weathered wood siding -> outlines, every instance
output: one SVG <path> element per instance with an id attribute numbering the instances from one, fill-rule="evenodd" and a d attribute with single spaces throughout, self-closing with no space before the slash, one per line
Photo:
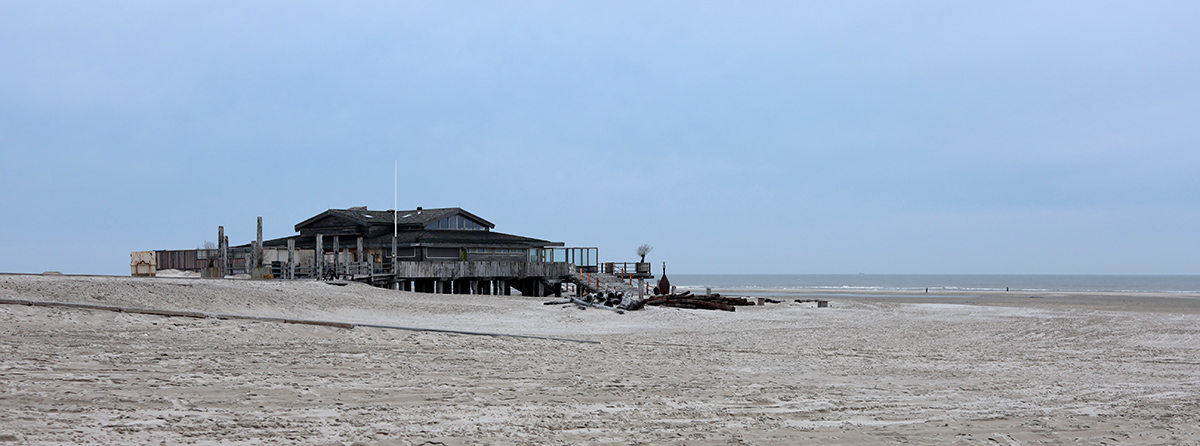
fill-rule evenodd
<path id="1" fill-rule="evenodd" d="M 544 277 L 548 279 L 556 279 L 567 276 L 569 272 L 569 264 L 562 262 L 485 261 L 449 262 L 409 262 L 401 261 L 396 263 L 396 277 L 409 279 L 418 278 L 434 278 L 449 279 L 466 277 L 487 278 L 513 278 Z"/>
<path id="2" fill-rule="evenodd" d="M 215 250 L 163 250 L 155 251 L 155 256 L 159 270 L 172 269 L 184 271 L 198 271 L 209 264 L 210 259 L 215 259 L 217 254 Z"/>

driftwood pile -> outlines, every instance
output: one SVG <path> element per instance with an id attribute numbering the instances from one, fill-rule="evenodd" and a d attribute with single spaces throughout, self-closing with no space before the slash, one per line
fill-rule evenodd
<path id="1" fill-rule="evenodd" d="M 655 296 L 643 301 L 642 305 L 664 306 L 680 308 L 734 311 L 737 306 L 754 306 L 755 302 L 743 297 L 723 297 L 719 294 L 693 295 L 688 290 L 683 293 Z"/>
<path id="2" fill-rule="evenodd" d="M 623 304 L 625 299 L 623 292 L 610 292 L 604 293 L 590 293 L 581 297 L 570 297 L 566 299 L 547 302 L 543 305 L 574 304 L 582 309 L 591 308 L 597 308 L 615 311 L 619 314 L 623 314 L 628 305 Z"/>
<path id="3" fill-rule="evenodd" d="M 648 298 L 626 300 L 622 292 L 591 293 L 581 297 L 572 297 L 560 300 L 545 302 L 544 305 L 574 304 L 580 308 L 597 308 L 609 310 L 622 314 L 626 311 L 637 311 L 648 305 L 674 307 L 678 308 L 735 311 L 737 306 L 755 306 L 756 302 L 745 297 L 724 297 L 717 293 L 701 295 L 692 295 L 689 290 L 682 293 L 652 296 Z M 783 303 L 778 300 L 767 298 L 760 298 L 758 304 L 767 303 Z"/>

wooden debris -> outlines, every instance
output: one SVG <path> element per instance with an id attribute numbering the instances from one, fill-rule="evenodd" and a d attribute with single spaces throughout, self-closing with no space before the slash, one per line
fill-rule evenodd
<path id="1" fill-rule="evenodd" d="M 604 309 L 617 312 L 619 314 L 624 314 L 624 310 L 621 309 L 603 305 L 598 303 L 589 302 L 576 298 L 569 299 L 576 304 L 583 307 L 588 307 Z"/>
<path id="2" fill-rule="evenodd" d="M 642 309 L 646 305 L 693 309 L 699 309 L 729 311 L 735 311 L 737 306 L 752 306 L 757 303 L 746 297 L 724 297 L 716 293 L 701 295 L 693 295 L 690 290 L 679 293 L 653 296 L 645 299 L 635 299 L 622 305 L 623 297 L 619 294 L 606 294 L 602 293 L 585 295 L 581 298 L 544 302 L 544 305 L 552 305 L 574 303 L 581 307 L 588 307 L 599 308 L 622 312 L 622 310 L 635 311 Z M 781 301 L 767 298 L 766 302 L 781 303 Z"/>
<path id="3" fill-rule="evenodd" d="M 655 296 L 640 302 L 636 302 L 630 306 L 631 310 L 645 305 L 666 306 L 679 308 L 702 309 L 729 311 L 735 311 L 735 306 L 742 306 L 755 305 L 750 300 L 740 297 L 723 297 L 718 294 L 704 295 L 691 295 L 690 290 L 683 293 Z"/>

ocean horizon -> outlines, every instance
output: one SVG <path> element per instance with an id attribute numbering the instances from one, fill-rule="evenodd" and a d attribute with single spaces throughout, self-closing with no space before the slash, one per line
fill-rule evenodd
<path id="1" fill-rule="evenodd" d="M 927 288 L 931 291 L 988 291 L 1065 292 L 1125 292 L 1200 293 L 1200 275 L 1067 275 L 961 274 L 667 274 L 670 282 L 681 290 L 730 289 L 753 293 L 757 291 L 784 290 L 873 291 L 922 291 Z"/>

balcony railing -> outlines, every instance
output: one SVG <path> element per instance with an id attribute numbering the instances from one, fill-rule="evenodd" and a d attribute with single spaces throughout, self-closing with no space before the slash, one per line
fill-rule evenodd
<path id="1" fill-rule="evenodd" d="M 651 264 L 648 262 L 608 262 L 603 264 L 603 269 L 605 273 L 615 275 L 622 278 L 629 277 L 637 278 L 640 277 L 652 277 L 651 270 Z"/>

